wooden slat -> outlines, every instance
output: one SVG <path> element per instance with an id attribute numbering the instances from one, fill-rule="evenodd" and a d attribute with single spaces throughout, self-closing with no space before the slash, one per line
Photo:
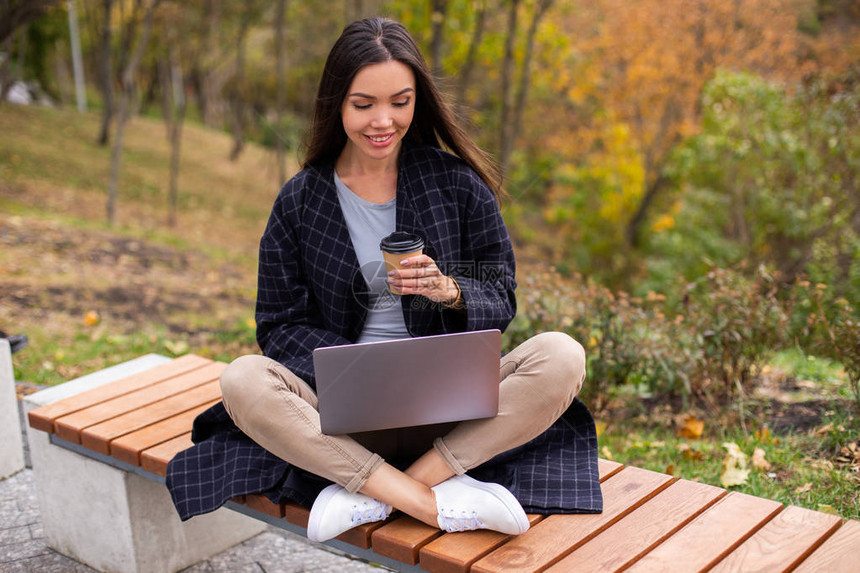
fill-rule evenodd
<path id="1" fill-rule="evenodd" d="M 193 445 L 190 431 L 173 439 L 143 451 L 141 454 L 141 467 L 146 470 L 161 476 L 165 476 L 168 462 L 178 453 L 189 448 Z"/>
<path id="2" fill-rule="evenodd" d="M 624 465 L 618 462 L 608 460 L 600 458 L 598 461 L 598 466 L 599 478 L 601 482 L 605 480 L 623 469 Z"/>
<path id="3" fill-rule="evenodd" d="M 387 520 L 378 522 L 363 524 L 349 530 L 338 536 L 336 539 L 364 549 L 370 549 L 372 545 L 372 533 L 377 529 L 393 521 L 391 516 Z"/>
<path id="4" fill-rule="evenodd" d="M 220 397 L 180 413 L 119 437 L 111 441 L 109 447 L 111 456 L 132 465 L 141 465 L 140 455 L 145 450 L 154 446 L 172 439 L 187 432 L 192 426 L 195 417 L 219 401 Z"/>
<path id="5" fill-rule="evenodd" d="M 633 564 L 629 571 L 701 571 L 710 567 L 731 551 L 783 508 L 781 503 L 736 492 L 731 492 L 667 540 Z"/>
<path id="6" fill-rule="evenodd" d="M 645 502 L 670 485 L 675 480 L 672 476 L 633 467 L 627 467 L 602 483 L 604 509 L 602 514 L 562 515 L 551 515 L 523 534 L 516 537 L 474 564 L 472 572 L 491 572 L 495 571 L 516 572 L 541 570 L 553 564 Z"/>
<path id="7" fill-rule="evenodd" d="M 174 395 L 178 393 L 218 379 L 221 372 L 227 364 L 215 362 L 193 371 L 140 389 L 56 419 L 54 423 L 56 435 L 72 443 L 81 443 L 81 432 L 87 428 Z"/>
<path id="8" fill-rule="evenodd" d="M 419 561 L 423 569 L 436 573 L 467 573 L 472 564 L 479 559 L 512 538 L 512 536 L 488 530 L 471 531 L 445 534 L 422 547 L 419 553 Z M 543 519 L 545 515 L 527 514 L 531 528 Z"/>
<path id="9" fill-rule="evenodd" d="M 860 521 L 852 520 L 846 522 L 816 550 L 796 569 L 794 573 L 856 573 L 860 567 Z"/>
<path id="10" fill-rule="evenodd" d="M 290 502 L 284 504 L 284 518 L 289 522 L 300 527 L 307 528 L 309 517 L 309 510 L 298 504 Z"/>
<path id="11" fill-rule="evenodd" d="M 837 516 L 814 511 L 793 506 L 789 506 L 781 512 L 714 567 L 711 571 L 727 573 L 735 571 L 765 571 L 772 572 L 789 571 L 809 555 L 830 535 L 838 528 L 842 520 Z M 860 559 L 856 566 L 860 570 Z"/>
<path id="12" fill-rule="evenodd" d="M 679 480 L 613 525 L 574 551 L 547 571 L 557 573 L 578 570 L 591 572 L 617 571 L 629 565 L 670 536 L 727 493 L 723 489 L 686 480 Z"/>
<path id="13" fill-rule="evenodd" d="M 119 416 L 84 429 L 80 432 L 81 444 L 88 449 L 107 455 L 111 453 L 110 446 L 112 441 L 120 437 L 176 415 L 196 406 L 220 399 L 220 386 L 217 379 L 207 383 L 128 412 Z"/>
<path id="14" fill-rule="evenodd" d="M 189 354 L 166 363 L 113 382 L 97 387 L 32 410 L 28 415 L 28 420 L 31 427 L 46 432 L 55 432 L 54 421 L 59 418 L 128 393 L 200 368 L 213 361 L 195 355 Z"/>
<path id="15" fill-rule="evenodd" d="M 495 531 L 480 531 L 446 534 L 432 541 L 422 548 L 419 553 L 419 558 L 422 568 L 435 573 L 466 573 L 472 564 L 509 540 L 510 536 Z M 601 482 L 614 475 L 624 467 L 620 463 L 599 458 L 598 462 L 599 478 Z M 534 526 L 544 516 L 529 515 L 530 526 Z"/>
<path id="16" fill-rule="evenodd" d="M 377 529 L 372 534 L 372 545 L 374 552 L 402 562 L 414 565 L 418 562 L 420 549 L 435 538 L 442 535 L 442 531 L 435 527 L 430 526 L 409 516 L 405 515 Z"/>
<path id="17" fill-rule="evenodd" d="M 250 494 L 245 496 L 244 503 L 247 507 L 277 518 L 284 518 L 284 509 L 283 504 L 275 504 L 262 494 Z"/>

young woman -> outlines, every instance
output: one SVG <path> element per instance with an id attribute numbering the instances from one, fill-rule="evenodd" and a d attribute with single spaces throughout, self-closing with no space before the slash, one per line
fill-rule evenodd
<path id="1" fill-rule="evenodd" d="M 585 377 L 585 356 L 581 345 L 563 333 L 544 333 L 531 338 L 500 359 L 500 413 L 492 418 L 442 425 L 349 435 L 324 435 L 320 430 L 311 354 L 315 347 L 495 328 L 504 330 L 516 313 L 513 249 L 497 203 L 503 193 L 497 169 L 457 124 L 434 83 L 418 47 L 402 25 L 387 19 L 369 19 L 349 24 L 331 50 L 321 79 L 307 156 L 302 171 L 285 184 L 276 201 L 260 245 L 256 335 L 263 354 L 239 357 L 221 375 L 223 402 L 195 421 L 195 447 L 172 460 L 167 481 L 182 519 L 213 509 L 236 494 L 264 491 L 272 500 L 293 499 L 311 507 L 308 538 L 322 542 L 358 524 L 385 519 L 394 508 L 447 531 L 486 528 L 515 535 L 528 529 L 524 506 L 530 511 L 600 512 L 593 420 L 576 398 Z M 380 239 L 395 230 L 417 234 L 425 240 L 424 253 L 403 261 L 404 269 L 380 275 Z M 389 285 L 402 296 L 391 297 Z"/>

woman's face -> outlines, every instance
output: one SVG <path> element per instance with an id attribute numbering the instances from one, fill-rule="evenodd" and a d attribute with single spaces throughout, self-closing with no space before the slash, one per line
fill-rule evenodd
<path id="1" fill-rule="evenodd" d="M 380 160 L 397 157 L 401 142 L 413 119 L 416 95 L 414 74 L 409 66 L 394 60 L 388 62 L 369 65 L 359 70 L 352 82 L 341 108 L 343 126 L 348 138 L 347 147 L 359 157 Z"/>

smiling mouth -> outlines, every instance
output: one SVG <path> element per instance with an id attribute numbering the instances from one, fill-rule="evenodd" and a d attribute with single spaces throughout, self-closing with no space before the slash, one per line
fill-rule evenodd
<path id="1" fill-rule="evenodd" d="M 389 140 L 393 137 L 393 134 L 387 134 L 379 136 L 374 136 L 366 135 L 366 137 L 373 142 L 378 143 L 383 143 Z"/>

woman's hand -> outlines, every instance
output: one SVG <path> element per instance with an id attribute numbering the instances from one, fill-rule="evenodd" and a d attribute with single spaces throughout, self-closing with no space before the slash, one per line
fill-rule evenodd
<path id="1" fill-rule="evenodd" d="M 395 291 L 401 294 L 421 295 L 433 301 L 449 305 L 455 304 L 460 296 L 460 290 L 454 279 L 443 274 L 436 265 L 433 259 L 426 255 L 421 254 L 401 260 L 401 269 L 393 270 L 388 273 L 388 281 Z"/>

